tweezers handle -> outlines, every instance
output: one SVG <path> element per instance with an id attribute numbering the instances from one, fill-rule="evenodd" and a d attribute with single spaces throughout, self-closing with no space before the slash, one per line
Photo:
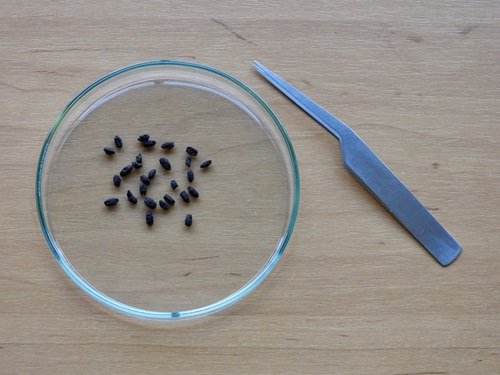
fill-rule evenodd
<path id="1" fill-rule="evenodd" d="M 455 260 L 461 251 L 461 246 L 430 213 L 393 173 L 359 137 L 352 131 L 344 131 L 339 138 L 343 163 L 346 169 L 358 179 L 386 208 L 437 260 L 441 265 L 446 266 Z"/>

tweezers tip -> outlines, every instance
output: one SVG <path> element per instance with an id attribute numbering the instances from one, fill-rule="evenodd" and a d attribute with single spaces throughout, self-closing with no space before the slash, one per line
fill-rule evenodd
<path id="1" fill-rule="evenodd" d="M 253 60 L 252 65 L 256 70 L 262 70 L 263 66 L 263 65 L 258 62 L 257 60 Z"/>

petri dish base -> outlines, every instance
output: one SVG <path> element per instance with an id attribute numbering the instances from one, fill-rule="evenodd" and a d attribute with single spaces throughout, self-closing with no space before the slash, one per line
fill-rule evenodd
<path id="1" fill-rule="evenodd" d="M 290 140 L 278 119 L 260 97 L 238 80 L 219 70 L 192 62 L 160 60 L 135 64 L 110 73 L 88 86 L 65 107 L 50 131 L 41 152 L 37 175 L 37 204 L 41 226 L 48 243 L 60 265 L 77 285 L 90 296 L 110 308 L 134 317 L 167 321 L 204 316 L 227 307 L 253 290 L 275 266 L 285 248 L 293 230 L 299 203 L 299 180 L 297 164 Z M 147 187 L 146 196 L 158 202 L 168 193 L 175 201 L 168 209 L 146 207 L 139 190 L 141 175 L 147 175 L 152 168 L 158 171 Z M 142 167 L 121 178 L 120 187 L 113 186 L 113 176 L 135 160 L 138 153 L 143 157 Z M 191 196 L 188 204 L 179 196 L 189 185 L 199 192 L 198 199 Z M 145 133 L 158 143 L 153 147 L 147 147 L 136 139 Z M 198 156 L 191 156 L 191 167 L 186 166 L 187 146 L 197 148 Z M 111 197 L 119 198 L 119 204 L 107 208 L 102 202 Z M 147 210 L 154 215 L 154 224 L 148 227 L 145 218 Z M 160 165 L 159 158 L 166 158 L 172 166 L 169 171 Z M 139 200 L 134 205 L 126 199 L 128 189 Z M 116 134 L 123 140 L 123 148 L 117 148 L 113 142 Z M 174 142 L 174 148 L 164 150 L 159 146 L 166 141 Z M 184 224 L 187 213 L 193 216 L 193 224 L 189 227 Z M 108 155 L 102 151 L 106 147 L 114 148 L 116 154 Z M 208 168 L 200 168 L 200 164 L 208 159 L 213 162 Z M 186 174 L 190 168 L 195 175 L 191 183 Z M 170 186 L 173 179 L 180 185 L 175 190 Z"/>

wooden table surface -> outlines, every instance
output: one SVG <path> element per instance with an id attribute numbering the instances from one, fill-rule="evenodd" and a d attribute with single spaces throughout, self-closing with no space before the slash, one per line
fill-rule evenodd
<path id="1" fill-rule="evenodd" d="M 0 374 L 496 374 L 500 373 L 500 122 L 500 3 L 496 1 L 335 1 L 245 1 L 147 1 L 49 1 L 25 2 L 5 0 L 0 3 L 0 135 L 2 171 L 0 293 Z M 301 203 L 294 234 L 278 266 L 252 294 L 228 310 L 200 320 L 174 325 L 152 325 L 120 318 L 86 298 L 59 267 L 45 241 L 38 222 L 35 199 L 35 173 L 40 150 L 49 129 L 64 105 L 81 89 L 100 76 L 125 65 L 151 59 L 181 59 L 208 64 L 230 73 L 256 90 L 278 114 L 294 145 L 301 176 Z M 447 268 L 441 267 L 342 166 L 337 140 L 263 80 L 250 66 L 253 59 L 263 62 L 351 126 L 464 247 L 461 256 Z"/>

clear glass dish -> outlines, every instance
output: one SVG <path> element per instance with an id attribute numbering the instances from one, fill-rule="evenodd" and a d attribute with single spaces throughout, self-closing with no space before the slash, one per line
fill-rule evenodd
<path id="1" fill-rule="evenodd" d="M 228 74 L 207 66 L 190 62 L 161 60 L 135 64 L 110 73 L 94 82 L 78 94 L 63 110 L 52 127 L 42 148 L 37 171 L 37 207 L 42 230 L 53 253 L 62 268 L 83 291 L 104 305 L 125 314 L 145 319 L 172 320 L 198 317 L 226 308 L 252 291 L 271 271 L 281 256 L 291 235 L 297 215 L 299 198 L 299 180 L 297 164 L 291 143 L 279 120 L 261 98 L 249 88 Z M 139 192 L 140 176 L 154 169 L 158 170 L 146 194 L 157 202 L 167 193 L 176 201 L 168 210 L 147 208 Z M 143 158 L 142 167 L 123 177 L 119 188 L 113 185 L 113 176 L 133 161 L 139 152 Z M 188 145 L 200 152 L 192 158 L 193 182 L 188 182 L 186 161 Z M 194 186 L 201 196 L 185 203 L 178 194 L 189 186 Z M 147 133 L 158 143 L 148 149 L 136 138 Z M 110 208 L 102 203 L 110 197 L 118 197 L 119 203 Z M 148 209 L 154 214 L 154 224 L 148 227 L 145 218 Z M 167 170 L 158 163 L 163 156 L 169 160 L 172 170 Z M 139 199 L 135 205 L 127 201 L 127 189 Z M 160 144 L 171 140 L 176 145 L 171 149 L 161 149 Z M 118 149 L 114 143 L 115 134 L 121 137 L 124 146 Z M 193 216 L 193 224 L 189 227 L 184 224 L 187 213 Z M 212 160 L 210 167 L 200 169 L 200 162 Z M 109 156 L 102 151 L 107 146 L 117 152 Z M 180 186 L 174 191 L 169 183 L 174 178 Z"/>

